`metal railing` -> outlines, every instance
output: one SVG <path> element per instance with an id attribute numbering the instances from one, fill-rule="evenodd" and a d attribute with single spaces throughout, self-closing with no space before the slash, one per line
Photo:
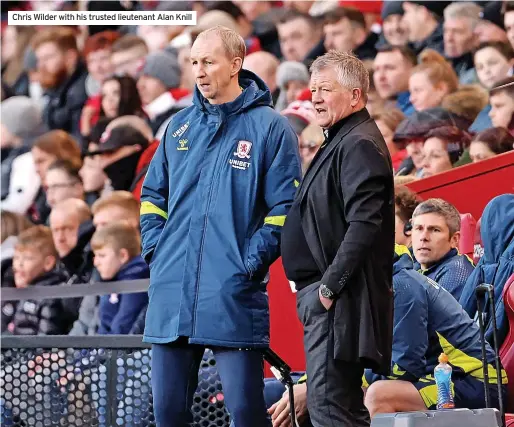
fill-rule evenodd
<path id="1" fill-rule="evenodd" d="M 142 342 L 142 335 L 41 336 L 2 336 L 0 362 L 0 421 L 2 426 L 97 426 L 101 427 L 122 426 L 155 426 L 151 388 L 151 345 Z M 227 427 L 230 421 L 225 408 L 221 384 L 212 352 L 206 349 L 199 372 L 199 380 L 192 409 L 195 425 L 203 427 Z M 45 287 L 36 286 L 23 289 L 2 289 L 1 301 L 41 300 L 49 298 L 65 298 L 146 291 L 148 280 Z"/>

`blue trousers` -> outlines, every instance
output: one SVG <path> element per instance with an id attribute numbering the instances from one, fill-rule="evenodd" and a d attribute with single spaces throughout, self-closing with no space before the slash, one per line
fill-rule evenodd
<path id="1" fill-rule="evenodd" d="M 198 373 L 205 347 L 200 345 L 193 345 L 181 341 L 168 344 L 153 344 L 152 349 L 152 383 L 154 410 L 157 426 L 162 427 L 185 427 L 192 425 L 193 419 L 191 408 L 193 401 L 193 397 L 198 385 Z M 222 384 L 225 403 L 235 427 L 266 427 L 271 425 L 267 417 L 266 406 L 264 401 L 263 360 L 262 353 L 258 351 L 216 347 L 210 347 L 213 352 Z"/>

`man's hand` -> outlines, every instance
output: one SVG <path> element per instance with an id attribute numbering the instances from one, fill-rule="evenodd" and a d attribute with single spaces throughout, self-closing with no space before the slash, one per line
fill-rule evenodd
<path id="1" fill-rule="evenodd" d="M 289 392 L 287 389 L 283 394 L 282 398 L 268 409 L 268 413 L 271 415 L 273 427 L 296 427 L 291 425 L 290 411 L 289 396 Z M 306 382 L 302 384 L 298 384 L 293 386 L 295 410 L 297 421 L 299 422 L 307 417 L 307 387 Z"/>
<path id="2" fill-rule="evenodd" d="M 321 295 L 321 287 L 320 287 L 318 292 L 320 300 L 320 301 L 327 311 L 330 309 L 334 301 Z"/>

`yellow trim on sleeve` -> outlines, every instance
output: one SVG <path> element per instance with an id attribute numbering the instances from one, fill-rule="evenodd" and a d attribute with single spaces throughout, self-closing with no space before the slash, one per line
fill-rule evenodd
<path id="1" fill-rule="evenodd" d="M 297 384 L 301 384 L 306 382 L 307 380 L 307 374 L 304 374 L 303 376 L 298 379 Z"/>
<path id="2" fill-rule="evenodd" d="M 158 207 L 152 203 L 147 201 L 143 201 L 141 204 L 140 211 L 140 215 L 153 214 L 154 214 L 158 215 L 162 217 L 166 220 L 168 219 L 168 214 L 163 210 Z"/>
<path id="3" fill-rule="evenodd" d="M 294 185 L 296 188 L 299 187 L 300 184 L 298 180 L 295 179 L 294 181 Z"/>
<path id="4" fill-rule="evenodd" d="M 279 216 L 273 216 L 267 217 L 264 219 L 264 223 L 278 226 L 283 226 L 285 222 L 286 218 L 286 215 L 283 215 Z"/>

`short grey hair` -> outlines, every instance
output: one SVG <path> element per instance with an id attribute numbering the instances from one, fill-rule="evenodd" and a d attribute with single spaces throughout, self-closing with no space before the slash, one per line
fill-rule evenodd
<path id="1" fill-rule="evenodd" d="M 319 57 L 313 62 L 310 68 L 311 75 L 312 74 L 328 68 L 332 68 L 336 71 L 338 78 L 338 82 L 344 87 L 350 90 L 357 88 L 361 89 L 362 95 L 362 99 L 367 100 L 370 85 L 369 74 L 363 62 L 352 53 L 346 52 L 342 52 L 335 50 L 330 51 Z"/>
<path id="2" fill-rule="evenodd" d="M 220 38 L 224 46 L 227 55 L 231 60 L 237 57 L 241 58 L 243 62 L 246 54 L 246 47 L 245 42 L 241 35 L 235 31 L 227 27 L 221 26 L 218 25 L 205 30 L 198 34 L 197 38 L 206 38 L 208 41 L 213 34 Z"/>
<path id="3" fill-rule="evenodd" d="M 461 229 L 461 221 L 460 214 L 454 205 L 442 199 L 436 198 L 431 198 L 419 204 L 414 211 L 412 217 L 413 219 L 418 216 L 431 213 L 438 214 L 444 218 L 449 229 L 450 237 L 452 236 Z"/>
<path id="4" fill-rule="evenodd" d="M 464 18 L 469 20 L 471 24 L 471 28 L 474 29 L 480 20 L 480 16 L 482 9 L 480 6 L 473 2 L 461 2 L 457 1 L 450 4 L 444 9 L 444 20 Z"/>

